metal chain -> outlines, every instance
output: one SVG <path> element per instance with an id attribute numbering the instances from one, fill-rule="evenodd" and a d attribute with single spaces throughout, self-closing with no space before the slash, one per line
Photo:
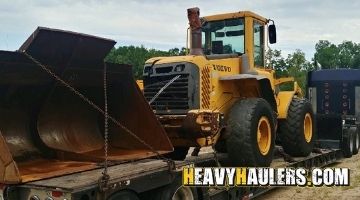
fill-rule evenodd
<path id="1" fill-rule="evenodd" d="M 104 109 L 105 113 L 104 120 L 104 147 L 105 159 L 104 174 L 107 174 L 108 160 L 108 105 L 107 88 L 107 66 L 108 65 L 104 64 L 104 76 L 103 74 L 104 80 L 103 79 L 104 83 Z"/>
<path id="2" fill-rule="evenodd" d="M 105 158 L 104 163 L 104 168 L 102 173 L 102 177 L 99 180 L 100 191 L 106 191 L 108 188 L 108 182 L 110 179 L 110 177 L 108 173 L 108 129 L 108 105 L 107 86 L 107 66 L 105 62 L 104 67 L 103 81 L 104 101 L 104 115 L 105 113 L 104 120 L 104 154 Z"/>
<path id="3" fill-rule="evenodd" d="M 123 125 L 118 121 L 107 113 L 93 102 L 82 94 L 82 93 L 77 90 L 70 85 L 49 69 L 49 68 L 42 64 L 30 55 L 25 51 L 23 51 L 23 54 L 32 61 L 39 66 L 56 80 L 75 94 L 91 106 L 96 110 L 105 116 L 107 116 L 108 119 L 119 127 L 127 133 L 133 137 L 141 143 L 146 147 L 153 153 L 154 153 L 157 158 L 160 159 L 167 161 L 169 164 L 170 160 L 162 155 L 157 151 L 150 145 L 146 143 L 143 139 L 140 138 L 126 127 Z"/>

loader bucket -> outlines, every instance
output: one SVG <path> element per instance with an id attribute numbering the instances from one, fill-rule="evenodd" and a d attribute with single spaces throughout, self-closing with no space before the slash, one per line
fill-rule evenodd
<path id="1" fill-rule="evenodd" d="M 104 58 L 114 45 L 114 41 L 87 35 L 45 28 L 38 28 L 22 46 L 19 52 L 0 51 L 0 183 L 20 183 L 72 173 L 97 168 L 104 158 L 104 115 L 62 84 L 57 81 L 32 60 L 22 52 L 25 52 L 48 68 L 103 110 L 104 106 L 103 78 Z M 109 115 L 125 127 L 120 127 L 109 119 L 109 160 L 122 161 L 139 159 L 154 156 L 154 151 L 165 153 L 172 151 L 173 147 L 132 77 L 131 66 L 107 63 L 107 73 L 108 105 Z"/>

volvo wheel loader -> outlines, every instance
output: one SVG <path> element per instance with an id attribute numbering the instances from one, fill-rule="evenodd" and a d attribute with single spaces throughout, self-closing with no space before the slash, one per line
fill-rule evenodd
<path id="1" fill-rule="evenodd" d="M 213 146 L 219 152 L 227 152 L 234 165 L 241 166 L 269 166 L 273 157 L 273 152 L 276 136 L 287 153 L 293 156 L 307 156 L 312 150 L 316 136 L 314 126 L 314 117 L 311 105 L 308 100 L 303 98 L 301 90 L 293 78 L 276 78 L 274 70 L 266 67 L 264 54 L 267 41 L 266 32 L 270 43 L 276 43 L 276 30 L 274 22 L 249 11 L 244 11 L 208 16 L 199 18 L 199 8 L 190 8 L 188 12 L 190 39 L 190 54 L 185 56 L 165 57 L 152 58 L 146 61 L 143 74 L 144 88 L 144 94 L 162 124 L 175 147 L 175 151 L 169 155 L 175 159 L 183 159 L 186 155 L 189 147 L 196 147 Z M 279 85 L 286 82 L 294 82 L 294 87 L 292 91 L 279 91 Z"/>
<path id="2" fill-rule="evenodd" d="M 99 168 L 105 159 L 119 163 L 128 160 L 134 160 L 153 156 L 159 154 L 171 152 L 173 149 L 169 139 L 133 79 L 131 67 L 127 65 L 104 63 L 104 59 L 114 45 L 115 41 L 94 36 L 59 30 L 39 27 L 16 52 L 0 50 L 0 184 L 11 184 L 22 183 L 82 171 Z M 108 116 L 108 123 L 105 127 L 105 116 Z M 138 119 L 142 118 L 140 127 Z M 106 96 L 103 88 L 107 88 Z M 108 113 L 104 112 L 107 107 Z"/>

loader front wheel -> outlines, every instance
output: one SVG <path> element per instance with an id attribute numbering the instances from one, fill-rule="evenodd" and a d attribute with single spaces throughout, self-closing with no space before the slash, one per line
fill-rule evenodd
<path id="1" fill-rule="evenodd" d="M 273 112 L 269 104 L 263 99 L 255 98 L 246 99 L 240 100 L 233 105 L 228 116 L 226 132 L 228 131 L 227 135 L 229 135 L 226 141 L 227 150 L 229 157 L 235 166 L 268 166 L 272 163 L 275 136 Z"/>
<path id="2" fill-rule="evenodd" d="M 288 154 L 292 156 L 307 156 L 311 153 L 314 146 L 314 142 L 316 137 L 315 133 L 314 120 L 314 116 L 310 102 L 305 99 L 293 98 L 290 104 L 286 120 L 280 121 L 279 124 L 279 138 L 283 147 L 284 151 Z"/>

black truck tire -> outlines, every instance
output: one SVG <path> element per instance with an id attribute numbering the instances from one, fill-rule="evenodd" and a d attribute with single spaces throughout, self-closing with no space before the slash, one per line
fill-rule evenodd
<path id="1" fill-rule="evenodd" d="M 360 147 L 360 132 L 359 127 L 357 127 L 355 132 L 354 135 L 354 140 L 353 155 L 354 155 L 358 154 Z"/>
<path id="2" fill-rule="evenodd" d="M 169 184 L 163 187 L 157 189 L 152 192 L 149 199 L 154 200 L 179 200 L 177 199 L 186 200 L 199 200 L 198 195 L 197 188 L 193 187 L 184 187 L 182 184 L 182 177 L 179 175 Z"/>
<path id="3" fill-rule="evenodd" d="M 271 164 L 273 157 L 275 135 L 274 120 L 274 113 L 268 102 L 260 98 L 249 98 L 247 99 L 242 99 L 236 102 L 232 107 L 228 115 L 226 131 L 228 136 L 226 140 L 226 145 L 228 154 L 231 161 L 234 166 L 247 166 L 251 167 L 262 166 L 268 166 Z"/>
<path id="4" fill-rule="evenodd" d="M 280 141 L 283 148 L 286 153 L 292 156 L 307 156 L 313 151 L 314 143 L 316 138 L 315 125 L 314 120 L 315 120 L 311 104 L 308 100 L 304 99 L 297 98 L 293 98 L 288 109 L 287 118 L 284 120 L 279 121 L 279 132 L 278 136 Z"/>
<path id="5" fill-rule="evenodd" d="M 189 147 L 174 147 L 174 151 L 165 155 L 165 156 L 174 160 L 184 160 L 186 157 L 188 153 L 189 149 Z"/>
<path id="6" fill-rule="evenodd" d="M 343 130 L 343 135 L 341 144 L 341 148 L 343 152 L 344 157 L 348 158 L 352 157 L 354 149 L 354 134 L 357 132 L 353 129 L 355 128 L 348 128 Z"/>
<path id="7" fill-rule="evenodd" d="M 216 145 L 213 145 L 214 150 L 219 153 L 227 153 L 226 142 L 226 140 L 222 139 L 218 140 L 215 144 Z"/>
<path id="8" fill-rule="evenodd" d="M 106 199 L 109 200 L 140 200 L 140 199 L 134 192 L 130 191 L 123 190 L 125 191 L 121 191 L 114 193 L 116 194 L 112 194 L 109 198 Z"/>

